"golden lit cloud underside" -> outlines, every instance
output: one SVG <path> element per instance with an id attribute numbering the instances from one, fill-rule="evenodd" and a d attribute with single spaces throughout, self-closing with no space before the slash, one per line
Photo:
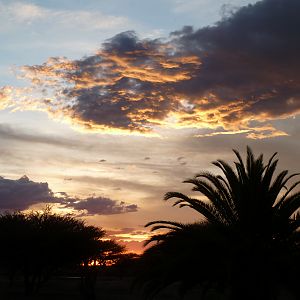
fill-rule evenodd
<path id="1" fill-rule="evenodd" d="M 73 61 L 62 57 L 50 58 L 42 65 L 24 66 L 17 70 L 18 77 L 31 83 L 25 88 L 4 87 L 0 88 L 0 109 L 8 108 L 12 110 L 37 110 L 46 112 L 53 119 L 69 123 L 79 130 L 117 134 L 139 134 L 151 136 L 158 136 L 159 128 L 167 128 L 180 129 L 184 128 L 213 130 L 213 133 L 199 134 L 196 137 L 244 133 L 249 138 L 256 139 L 288 135 L 265 122 L 272 120 L 288 118 L 299 113 L 298 109 L 279 115 L 268 114 L 266 110 L 257 111 L 253 110 L 254 106 L 267 100 L 269 96 L 264 94 L 252 99 L 240 99 L 233 96 L 225 101 L 218 96 L 213 90 L 190 93 L 188 87 L 196 84 L 201 85 L 205 78 L 201 79 L 203 64 L 201 58 L 186 51 L 182 51 L 175 43 L 158 41 L 138 40 L 133 33 L 124 33 L 126 38 L 135 43 L 131 50 L 120 48 L 120 44 L 114 45 L 119 41 L 117 36 L 103 46 L 102 50 L 89 57 Z M 276 94 L 276 90 L 269 93 Z M 288 98 L 290 102 L 295 100 Z"/>

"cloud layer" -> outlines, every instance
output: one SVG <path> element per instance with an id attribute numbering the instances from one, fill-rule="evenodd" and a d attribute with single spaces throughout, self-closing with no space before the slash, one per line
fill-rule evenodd
<path id="1" fill-rule="evenodd" d="M 96 215 L 108 215 L 125 213 L 130 212 L 134 212 L 138 210 L 138 206 L 134 204 L 127 204 L 122 201 L 117 201 L 103 197 L 89 197 L 85 199 L 71 197 L 67 193 L 61 192 L 56 194 L 49 188 L 48 183 L 40 183 L 32 181 L 26 176 L 24 176 L 17 180 L 7 179 L 0 176 L 0 210 L 4 211 L 7 210 L 24 210 L 29 208 L 33 205 L 42 203 L 49 204 L 58 204 L 63 208 L 68 208 L 72 209 L 76 212 L 80 213 L 81 216 Z"/>
<path id="2" fill-rule="evenodd" d="M 231 134 L 245 132 L 251 138 L 257 138 L 286 135 L 268 123 L 273 120 L 284 119 L 299 114 L 300 108 L 299 54 L 300 42 L 299 30 L 300 22 L 298 15 L 300 8 L 300 2 L 296 0 L 266 0 L 244 7 L 212 26 L 195 30 L 188 26 L 172 33 L 168 39 L 141 39 L 132 31 L 118 34 L 103 44 L 101 49 L 93 55 L 74 61 L 63 58 L 51 58 L 42 65 L 24 66 L 19 76 L 30 80 L 32 86 L 26 89 L 14 90 L 7 87 L 0 92 L 0 107 L 12 106 L 18 109 L 35 109 L 47 111 L 52 117 L 66 120 L 87 129 L 112 132 L 133 132 L 145 134 L 155 134 L 160 127 L 183 128 L 204 128 L 212 129 L 214 134 Z"/>

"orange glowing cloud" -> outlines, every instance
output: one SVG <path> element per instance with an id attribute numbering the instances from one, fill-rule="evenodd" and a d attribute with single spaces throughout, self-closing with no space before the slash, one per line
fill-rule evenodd
<path id="1" fill-rule="evenodd" d="M 266 137 L 284 136 L 286 133 L 269 125 L 269 121 L 288 118 L 300 114 L 300 84 L 298 50 L 300 46 L 300 37 L 296 28 L 300 28 L 300 20 L 294 12 L 300 9 L 299 1 L 275 0 L 281 4 L 277 6 L 271 5 L 271 1 L 262 1 L 254 5 L 242 8 L 226 19 L 219 22 L 214 26 L 193 30 L 190 26 L 172 33 L 167 40 L 157 39 L 139 39 L 135 33 L 130 31 L 119 34 L 102 44 L 102 48 L 93 55 L 77 60 L 69 60 L 65 58 L 51 58 L 42 65 L 26 66 L 19 69 L 19 77 L 30 81 L 30 86 L 22 89 L 2 88 L 0 92 L 0 108 L 26 109 L 46 111 L 53 119 L 62 119 L 83 130 L 87 130 L 121 134 L 129 134 L 158 135 L 160 126 L 174 129 L 189 128 L 195 129 L 195 136 L 202 137 L 196 132 L 200 128 L 214 131 L 205 135 L 234 134 L 243 133 L 249 138 L 258 139 Z M 283 21 L 278 26 L 278 17 Z"/>

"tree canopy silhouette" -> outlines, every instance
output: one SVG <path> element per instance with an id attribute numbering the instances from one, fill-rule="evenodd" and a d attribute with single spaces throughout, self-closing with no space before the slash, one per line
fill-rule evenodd
<path id="1" fill-rule="evenodd" d="M 266 238 L 280 238 L 284 239 L 290 237 L 300 225 L 300 218 L 292 218 L 300 206 L 300 192 L 291 193 L 300 183 L 300 181 L 295 182 L 287 189 L 287 185 L 293 177 L 299 175 L 299 173 L 289 175 L 287 170 L 282 171 L 275 177 L 274 175 L 278 161 L 276 158 L 277 152 L 270 158 L 267 164 L 263 164 L 263 154 L 256 159 L 248 146 L 246 163 L 244 163 L 238 151 L 233 150 L 239 160 L 235 164 L 235 170 L 229 164 L 222 160 L 215 161 L 212 163 L 220 169 L 223 175 L 215 175 L 208 172 L 201 172 L 195 175 L 195 177 L 184 181 L 186 183 L 190 183 L 194 185 L 193 190 L 201 193 L 206 197 L 208 201 L 201 200 L 192 198 L 177 192 L 170 192 L 165 194 L 165 200 L 173 198 L 179 198 L 174 204 L 181 207 L 188 206 L 195 210 L 204 216 L 208 222 L 225 226 L 234 226 L 245 234 L 253 236 L 260 236 Z"/>
<path id="2" fill-rule="evenodd" d="M 207 198 L 205 200 L 194 198 L 178 192 L 168 192 L 165 196 L 165 200 L 177 198 L 173 206 L 188 207 L 199 212 L 203 221 L 191 224 L 183 224 L 176 222 L 163 220 L 150 222 L 145 226 L 152 226 L 152 232 L 163 229 L 167 232 L 154 235 L 147 243 L 152 243 L 152 247 L 144 252 L 143 258 L 145 263 L 148 267 L 148 271 L 143 274 L 141 281 L 146 289 L 150 290 L 154 294 L 169 284 L 180 281 L 183 287 L 194 285 L 198 283 L 202 284 L 202 290 L 207 283 L 216 288 L 222 286 L 223 292 L 231 299 L 271 299 L 279 289 L 286 288 L 291 289 L 295 287 L 296 269 L 299 264 L 299 232 L 300 220 L 298 212 L 300 205 L 300 192 L 293 192 L 300 182 L 295 182 L 288 186 L 292 178 L 299 174 L 289 175 L 287 169 L 275 175 L 278 160 L 275 153 L 265 165 L 262 153 L 256 159 L 251 149 L 247 146 L 247 157 L 245 163 L 238 151 L 234 150 L 237 160 L 232 168 L 226 161 L 218 160 L 212 163 L 220 169 L 222 175 L 215 175 L 209 172 L 201 172 L 183 182 L 193 184 L 193 191 L 199 192 Z"/>
<path id="3" fill-rule="evenodd" d="M 81 220 L 69 215 L 61 215 L 51 212 L 48 208 L 43 212 L 34 212 L 26 213 L 20 212 L 0 214 L 0 238 L 2 242 L 0 250 L 0 264 L 2 268 L 8 272 L 11 279 L 12 280 L 16 274 L 20 274 L 24 277 L 25 290 L 26 294 L 31 294 L 37 291 L 41 284 L 45 281 L 59 269 L 64 268 L 73 268 L 84 264 L 88 266 L 91 262 L 100 258 L 105 261 L 107 254 L 120 253 L 125 249 L 114 241 L 102 240 L 105 236 L 105 230 L 94 226 L 88 226 Z"/>

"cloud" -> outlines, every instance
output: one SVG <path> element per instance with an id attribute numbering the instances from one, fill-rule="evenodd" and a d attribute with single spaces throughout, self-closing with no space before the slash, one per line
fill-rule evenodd
<path id="1" fill-rule="evenodd" d="M 151 236 L 150 232 L 145 230 L 141 230 L 137 228 L 119 228 L 121 229 L 106 230 L 108 237 L 115 240 L 119 243 L 126 246 L 127 249 L 135 252 L 139 253 L 143 252 L 144 248 L 143 246 L 145 241 Z"/>
<path id="2" fill-rule="evenodd" d="M 208 137 L 222 135 L 227 135 L 246 134 L 247 139 L 248 138 L 255 139 L 261 139 L 273 137 L 285 136 L 289 135 L 285 132 L 280 130 L 275 129 L 272 125 L 264 125 L 266 126 L 261 126 L 257 128 L 252 128 L 248 127 L 248 129 L 235 130 L 227 131 L 221 130 L 223 131 L 216 131 L 214 132 L 195 135 L 197 137 Z"/>
<path id="3" fill-rule="evenodd" d="M 177 158 L 177 162 L 178 161 L 180 165 L 184 166 L 188 164 L 187 163 L 185 160 L 185 157 L 181 156 Z M 203 136 L 207 136 L 209 135 L 205 135 Z M 198 137 L 200 137 L 199 135 Z"/>
<path id="4" fill-rule="evenodd" d="M 74 182 L 82 183 L 86 183 L 89 185 L 94 185 L 95 187 L 99 187 L 99 184 L 106 187 L 114 188 L 118 188 L 124 190 L 131 190 L 136 192 L 140 192 L 148 194 L 158 193 L 162 196 L 165 191 L 165 187 L 166 188 L 164 184 L 153 183 L 149 183 L 142 180 L 140 174 L 137 174 L 138 180 L 129 180 L 123 179 L 124 177 L 121 179 L 110 177 L 111 178 L 106 177 L 82 176 L 72 176 Z M 134 174 L 133 169 L 129 173 Z"/>
<path id="5" fill-rule="evenodd" d="M 70 148 L 78 148 L 78 141 L 70 139 L 63 137 L 48 135 L 47 134 L 43 135 L 30 129 L 30 133 L 18 128 L 13 127 L 7 124 L 0 123 L 0 138 L 3 140 L 12 140 L 29 143 L 45 144 L 55 146 Z"/>
<path id="6" fill-rule="evenodd" d="M 0 176 L 0 210 L 24 210 L 28 208 L 32 205 L 39 203 L 51 203 L 55 198 L 53 192 L 49 188 L 47 183 L 41 183 L 30 181 L 26 175 L 17 180 L 6 179 Z"/>
<path id="7" fill-rule="evenodd" d="M 106 231 L 107 233 L 107 234 L 111 235 L 122 234 L 128 234 L 133 232 L 137 229 L 136 228 L 130 227 L 126 227 L 124 228 L 114 229 Z"/>
<path id="8" fill-rule="evenodd" d="M 122 201 L 117 201 L 104 197 L 88 197 L 84 199 L 73 197 L 64 192 L 55 193 L 49 188 L 48 183 L 41 183 L 32 181 L 26 176 L 24 176 L 19 179 L 15 180 L 0 177 L 0 210 L 4 211 L 7 210 L 24 210 L 28 209 L 33 205 L 42 203 L 49 204 L 59 204 L 61 208 L 70 208 L 82 216 L 99 215 L 108 215 L 134 212 L 138 210 L 138 206 L 134 204 L 127 204 Z"/>
<path id="9" fill-rule="evenodd" d="M 51 58 L 42 65 L 24 66 L 19 75 L 31 82 L 31 86 L 22 91 L 13 92 L 0 103 L 2 107 L 12 106 L 16 109 L 28 109 L 45 111 L 55 119 L 63 119 L 72 124 L 88 130 L 115 133 L 129 133 L 158 135 L 161 128 L 176 128 L 209 129 L 218 134 L 222 132 L 228 134 L 246 132 L 248 138 L 258 138 L 280 136 L 287 134 L 270 125 L 271 120 L 285 119 L 300 114 L 300 95 L 299 58 L 300 38 L 298 31 L 300 20 L 297 13 L 300 9 L 300 2 L 296 0 L 266 0 L 246 6 L 225 17 L 213 26 L 197 29 L 187 26 L 180 30 L 172 32 L 168 39 L 141 39 L 133 31 L 123 32 L 106 41 L 96 54 L 77 60 L 69 60 L 65 58 Z"/>
<path id="10" fill-rule="evenodd" d="M 70 177 L 66 177 L 62 180 L 67 181 L 72 181 L 74 179 Z"/>
<path id="11" fill-rule="evenodd" d="M 16 3 L 6 4 L 0 3 L 0 13 L 2 17 L 6 17 L 11 20 L 17 22 L 25 23 L 40 19 L 47 17 L 48 11 L 48 10 L 42 8 L 37 5 L 30 3 L 14 2 Z"/>
<path id="12" fill-rule="evenodd" d="M 10 106 L 12 102 L 12 98 L 11 93 L 12 95 L 12 89 L 10 87 L 6 86 L 0 88 L 0 109 L 4 109 Z"/>
<path id="13" fill-rule="evenodd" d="M 23 96 L 11 94 L 12 104 L 17 109 L 45 110 L 54 118 L 63 118 L 75 124 L 79 124 L 87 129 L 98 130 L 150 133 L 153 126 L 158 125 L 166 119 L 170 111 L 179 109 L 181 103 L 172 93 L 172 83 L 179 81 L 191 79 L 190 66 L 198 67 L 200 63 L 195 56 L 177 55 L 170 54 L 174 51 L 172 45 L 164 44 L 158 40 L 141 40 L 132 32 L 125 32 L 114 37 L 103 45 L 103 49 L 93 56 L 87 57 L 77 61 L 71 61 L 64 58 L 52 58 L 42 65 L 23 67 L 21 76 L 30 80 L 33 85 L 25 91 L 19 90 L 15 91 Z M 166 91 L 163 87 L 169 85 L 170 91 Z M 36 94 L 43 94 L 42 98 Z"/>
<path id="14" fill-rule="evenodd" d="M 65 205 L 65 207 L 72 208 L 78 211 L 83 211 L 82 215 L 87 216 L 98 214 L 105 215 L 120 214 L 122 213 L 135 212 L 138 210 L 138 206 L 135 204 L 126 204 L 125 202 L 112 200 L 108 198 L 102 197 L 91 197 L 86 199 L 78 201 L 77 199 L 73 200 L 72 201 L 68 200 L 68 204 Z"/>
<path id="15" fill-rule="evenodd" d="M 144 245 L 144 241 L 131 241 L 117 240 L 117 242 L 126 247 L 127 250 L 128 248 L 128 252 L 132 252 L 134 253 L 141 254 L 143 253 L 145 249 Z"/>
<path id="16" fill-rule="evenodd" d="M 108 229 L 107 234 L 115 238 L 115 237 L 127 239 L 128 238 L 134 239 L 138 239 L 138 240 L 147 238 L 149 235 L 149 231 L 145 230 L 141 230 L 136 228 L 130 227 L 126 227 L 124 228 L 115 229 L 109 230 Z"/>
<path id="17" fill-rule="evenodd" d="M 176 13 L 180 14 L 185 13 L 195 14 L 199 15 L 199 11 L 201 12 L 210 13 L 213 15 L 217 15 L 219 16 L 221 12 L 222 14 L 224 9 L 230 11 L 234 10 L 243 5 L 246 5 L 251 2 L 256 2 L 251 0 L 228 0 L 224 1 L 220 0 L 168 0 L 172 6 L 172 10 Z M 224 6 L 224 2 L 226 3 Z M 220 9 L 221 6 L 221 11 Z"/>
<path id="18" fill-rule="evenodd" d="M 125 17 L 109 15 L 106 15 L 100 12 L 87 11 L 83 10 L 56 10 L 37 5 L 38 4 L 19 2 L 15 2 L 13 3 L 0 3 L 0 13 L 1 19 L 7 22 L 16 24 L 30 24 L 36 22 L 46 22 L 51 21 L 52 24 L 63 26 L 65 28 L 69 27 L 74 29 L 74 25 L 82 30 L 86 29 L 91 30 L 109 29 L 116 28 L 123 26 L 129 22 Z"/>

